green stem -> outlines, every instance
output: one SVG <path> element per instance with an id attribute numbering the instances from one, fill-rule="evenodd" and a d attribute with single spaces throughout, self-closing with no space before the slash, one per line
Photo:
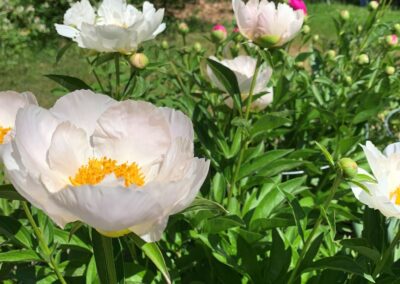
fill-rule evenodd
<path id="1" fill-rule="evenodd" d="M 118 283 L 116 270 L 115 267 L 115 262 L 113 250 L 112 238 L 106 237 L 99 233 L 94 229 L 92 229 L 92 242 L 97 271 L 101 284 L 114 284 Z"/>
<path id="2" fill-rule="evenodd" d="M 95 70 L 93 65 L 91 61 L 87 58 L 86 57 L 87 61 L 91 67 L 91 70 L 96 80 L 99 85 L 102 92 L 103 93 L 105 94 L 106 92 L 104 87 L 96 71 Z"/>
<path id="3" fill-rule="evenodd" d="M 116 84 L 115 97 L 118 101 L 120 98 L 119 99 L 120 93 L 120 57 L 119 53 L 116 53 L 115 58 L 115 64 L 116 80 Z"/>
<path id="4" fill-rule="evenodd" d="M 249 119 L 250 114 L 250 110 L 254 94 L 257 79 L 260 69 L 262 61 L 262 59 L 260 55 L 258 55 L 256 66 L 253 77 L 251 82 L 249 94 L 247 100 L 245 118 L 247 122 Z M 231 190 L 236 187 L 236 183 L 238 179 L 239 172 L 244 158 L 244 154 L 248 147 L 250 141 L 246 140 L 248 141 L 243 141 L 243 143 L 239 154 L 239 158 L 236 166 L 234 170 L 233 178 L 231 182 Z M 229 194 L 228 199 L 228 205 L 229 205 L 232 195 L 233 194 Z M 239 190 L 240 192 L 240 187 Z"/>
<path id="5" fill-rule="evenodd" d="M 306 254 L 311 244 L 318 229 L 322 222 L 323 218 L 323 215 L 320 211 L 320 214 L 315 223 L 313 228 L 306 241 L 304 245 L 298 260 L 297 261 L 294 269 L 293 270 L 287 283 L 290 284 L 294 283 L 297 277 L 298 270 L 299 270 Z M 339 170 L 336 175 L 336 177 L 332 186 L 329 197 L 327 198 L 322 207 L 326 210 L 328 209 L 331 202 L 339 186 L 342 181 L 342 174 L 341 170 Z"/>
<path id="6" fill-rule="evenodd" d="M 377 264 L 373 272 L 372 277 L 375 279 L 377 276 L 382 270 L 385 267 L 388 260 L 391 255 L 392 255 L 393 251 L 400 240 L 400 229 L 395 236 L 389 247 L 386 250 L 382 258 Z"/>
<path id="7" fill-rule="evenodd" d="M 58 268 L 57 264 L 52 256 L 52 253 L 47 244 L 43 236 L 43 234 L 39 227 L 37 225 L 33 217 L 27 202 L 23 201 L 22 204 L 23 209 L 30 223 L 39 242 L 39 244 L 47 258 L 48 263 L 49 263 L 51 268 L 53 269 L 59 280 L 62 284 L 67 284 L 61 273 Z"/>

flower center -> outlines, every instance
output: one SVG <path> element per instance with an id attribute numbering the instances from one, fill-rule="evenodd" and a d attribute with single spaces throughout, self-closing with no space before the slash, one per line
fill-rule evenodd
<path id="1" fill-rule="evenodd" d="M 135 163 L 127 164 L 129 163 L 117 164 L 117 161 L 104 157 L 100 159 L 89 159 L 88 165 L 84 165 L 79 168 L 75 176 L 76 177 L 69 177 L 70 182 L 75 186 L 88 185 L 94 185 L 98 184 L 104 180 L 108 175 L 113 174 L 118 178 L 124 179 L 124 183 L 125 187 L 129 187 L 130 185 L 134 184 L 138 186 L 143 186 L 145 182 L 144 177 L 139 166 Z"/>
<path id="2" fill-rule="evenodd" d="M 7 134 L 11 131 L 11 128 L 4 128 L 0 126 L 0 144 L 3 144 L 4 143 L 4 139 Z"/>
<path id="3" fill-rule="evenodd" d="M 394 196 L 396 197 L 395 199 L 395 203 L 398 205 L 400 205 L 400 186 L 398 186 L 394 191 L 390 193 L 390 199 L 391 201 Z"/>

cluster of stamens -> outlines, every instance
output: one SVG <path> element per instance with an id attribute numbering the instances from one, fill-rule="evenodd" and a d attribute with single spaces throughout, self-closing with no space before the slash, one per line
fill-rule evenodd
<path id="1" fill-rule="evenodd" d="M 124 185 L 128 187 L 133 184 L 139 186 L 143 186 L 145 182 L 144 177 L 139 166 L 135 163 L 127 164 L 129 163 L 117 164 L 117 161 L 104 157 L 100 159 L 90 159 L 87 165 L 85 165 L 79 168 L 75 176 L 76 177 L 70 177 L 69 179 L 72 185 L 76 186 L 87 185 L 94 185 L 98 184 L 104 180 L 109 174 L 114 174 L 116 178 L 122 178 L 124 181 Z"/>
<path id="2" fill-rule="evenodd" d="M 4 139 L 7 134 L 11 131 L 11 128 L 4 128 L 0 126 L 0 144 L 3 144 L 4 143 Z"/>

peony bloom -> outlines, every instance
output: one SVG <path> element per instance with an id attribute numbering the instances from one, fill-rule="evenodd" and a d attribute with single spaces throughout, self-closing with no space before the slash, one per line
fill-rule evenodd
<path id="1" fill-rule="evenodd" d="M 289 6 L 290 6 L 295 10 L 299 10 L 303 11 L 304 14 L 307 15 L 307 8 L 305 2 L 302 0 L 289 0 L 288 2 Z"/>
<path id="2" fill-rule="evenodd" d="M 5 91 L 0 93 L 0 149 L 0 154 L 5 146 L 4 145 L 9 143 L 14 135 L 14 131 L 15 121 L 18 110 L 27 106 L 31 104 L 38 105 L 35 96 L 29 92 L 19 93 L 12 91 Z"/>
<path id="3" fill-rule="evenodd" d="M 288 5 L 279 3 L 277 6 L 273 2 L 269 2 L 266 0 L 249 0 L 246 5 L 242 0 L 232 0 L 233 8 L 240 31 L 245 37 L 263 47 L 274 47 L 281 46 L 294 38 L 301 29 L 304 18 L 304 13 L 300 10 L 295 11 Z"/>
<path id="4" fill-rule="evenodd" d="M 257 62 L 257 60 L 249 56 L 239 56 L 231 60 L 225 60 L 219 61 L 214 57 L 210 57 L 211 59 L 220 63 L 227 67 L 234 72 L 238 83 L 242 98 L 244 100 L 249 96 L 250 88 Z M 272 69 L 266 64 L 262 65 L 258 74 L 254 91 L 254 95 L 265 93 L 253 102 L 251 108 L 255 110 L 261 110 L 267 107 L 273 100 L 273 89 L 267 86 L 268 83 L 272 74 Z M 227 92 L 223 85 L 217 78 L 210 67 L 207 65 L 207 72 L 209 77 L 213 84 L 221 90 Z M 228 96 L 225 101 L 229 107 L 233 108 L 233 103 L 232 98 Z"/>
<path id="5" fill-rule="evenodd" d="M 169 108 L 158 108 L 149 103 L 129 100 L 118 102 L 106 96 L 80 90 L 69 94 L 59 99 L 53 108 L 47 110 L 33 105 L 25 108 L 18 113 L 16 120 L 16 133 L 13 141 L 3 154 L 3 159 L 7 176 L 19 193 L 37 207 L 47 213 L 52 220 L 62 227 L 66 224 L 78 220 L 88 224 L 106 236 L 115 237 L 134 232 L 147 241 L 159 240 L 167 224 L 168 217 L 186 208 L 194 199 L 205 179 L 209 168 L 209 162 L 194 157 L 193 146 L 194 133 L 191 121 L 182 113 Z"/>
<path id="6" fill-rule="evenodd" d="M 143 4 L 143 12 L 138 11 L 134 6 L 126 4 L 126 0 L 104 0 L 96 12 L 88 0 L 82 0 L 74 4 L 65 12 L 63 25 L 56 24 L 56 29 L 59 34 L 65 37 L 70 38 L 78 43 L 79 47 L 91 49 L 101 52 L 118 52 L 126 54 L 135 52 L 141 43 L 153 39 L 164 30 L 166 26 L 162 22 L 164 14 L 164 9 L 156 11 L 153 5 L 146 1 Z"/>
<path id="7" fill-rule="evenodd" d="M 379 210 L 384 215 L 388 217 L 393 217 L 400 218 L 400 143 L 395 143 L 390 145 L 385 149 L 383 155 L 369 140 L 363 148 L 370 167 L 377 182 L 376 183 L 368 182 L 363 182 L 369 193 L 355 185 L 352 186 L 352 190 L 357 199 L 371 208 Z M 365 170 L 359 168 L 359 173 L 367 174 Z"/>

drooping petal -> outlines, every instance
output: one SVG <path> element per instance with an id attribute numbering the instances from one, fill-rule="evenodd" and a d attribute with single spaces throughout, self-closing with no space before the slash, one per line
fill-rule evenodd
<path id="1" fill-rule="evenodd" d="M 51 113 L 57 118 L 62 121 L 68 121 L 74 124 L 76 127 L 84 129 L 88 136 L 94 132 L 97 120 L 103 112 L 117 102 L 108 96 L 94 93 L 94 92 L 87 90 L 78 90 L 60 98 L 50 110 Z"/>
<path id="2" fill-rule="evenodd" d="M 78 37 L 80 32 L 76 28 L 69 26 L 65 25 L 55 24 L 55 27 L 58 34 L 65 37 L 69 38 L 74 39 Z"/>

